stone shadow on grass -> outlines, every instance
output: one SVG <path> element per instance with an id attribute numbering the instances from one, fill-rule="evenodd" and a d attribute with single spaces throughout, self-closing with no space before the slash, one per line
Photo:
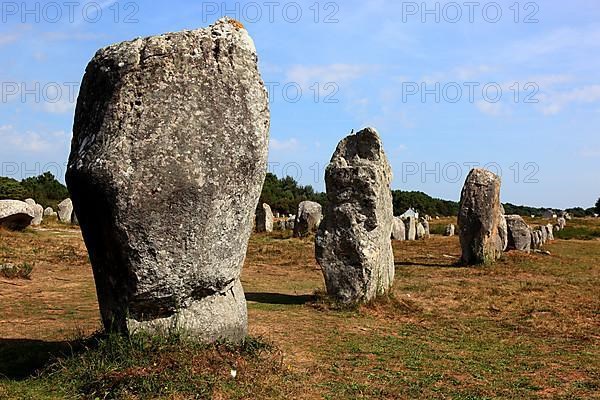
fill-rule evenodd
<path id="1" fill-rule="evenodd" d="M 396 267 L 403 266 L 419 266 L 437 268 L 459 268 L 465 266 L 460 263 L 460 260 L 455 260 L 457 261 L 446 263 L 434 263 L 418 262 L 406 261 L 400 262 L 396 261 L 395 264 Z"/>
<path id="2" fill-rule="evenodd" d="M 316 296 L 312 295 L 293 295 L 274 293 L 261 293 L 251 292 L 249 293 L 245 293 L 246 300 L 259 303 L 271 304 L 286 305 L 302 305 L 316 301 Z"/>
<path id="3" fill-rule="evenodd" d="M 59 341 L 55 342 L 38 340 L 24 339 L 0 339 L 0 378 L 15 380 L 23 380 L 35 375 L 43 370 L 50 365 L 58 358 L 72 355 L 80 351 L 85 347 L 85 340 L 65 341 Z"/>

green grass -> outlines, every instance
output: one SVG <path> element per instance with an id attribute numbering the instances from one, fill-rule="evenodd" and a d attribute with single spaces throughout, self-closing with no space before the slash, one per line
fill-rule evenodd
<path id="1" fill-rule="evenodd" d="M 129 338 L 100 336 L 65 341 L 74 326 L 84 326 L 88 335 L 96 328 L 97 306 L 84 247 L 77 245 L 77 236 L 42 232 L 40 238 L 10 233 L 0 239 L 16 253 L 5 255 L 13 264 L 33 259 L 32 249 L 37 249 L 35 279 L 25 282 L 9 282 L 1 289 L 7 305 L 0 312 L 0 376 L 0 399 L 286 399 L 597 399 L 600 386 L 600 302 L 598 297 L 600 241 L 557 240 L 546 245 L 551 255 L 508 253 L 494 265 L 484 268 L 458 268 L 453 265 L 460 254 L 458 239 L 437 237 L 417 242 L 394 242 L 396 280 L 392 294 L 380 297 L 366 305 L 347 307 L 324 294 L 322 273 L 315 261 L 312 241 L 291 239 L 287 233 L 253 235 L 242 277 L 249 307 L 249 328 L 252 335 L 268 337 L 268 343 L 251 339 L 239 347 L 220 344 L 205 346 L 176 337 L 162 338 L 135 335 Z M 573 221 L 570 226 L 600 228 L 587 221 Z M 76 286 L 78 279 L 87 285 Z"/>
<path id="2" fill-rule="evenodd" d="M 285 372 L 281 372 L 281 360 L 277 351 L 268 343 L 249 337 L 239 347 L 223 343 L 205 345 L 193 342 L 176 335 L 166 338 L 137 334 L 129 337 L 115 335 L 105 336 L 98 335 L 88 339 L 59 343 L 32 342 L 22 341 L 2 345 L 0 355 L 3 367 L 1 373 L 9 379 L 0 380 L 0 398 L 16 399 L 29 398 L 35 399 L 48 398 L 114 399 L 129 398 L 143 399 L 166 398 L 175 395 L 201 399 L 210 399 L 217 393 L 223 393 L 228 398 L 236 398 L 242 393 L 266 393 L 272 391 L 267 384 L 260 386 L 261 380 L 269 380 L 274 376 L 285 377 Z M 232 371 L 236 371 L 236 377 L 232 377 Z"/>
<path id="3" fill-rule="evenodd" d="M 586 226 L 567 226 L 565 229 L 554 233 L 555 239 L 572 240 L 574 239 L 579 240 L 594 240 L 600 238 L 600 229 L 592 227 Z"/>

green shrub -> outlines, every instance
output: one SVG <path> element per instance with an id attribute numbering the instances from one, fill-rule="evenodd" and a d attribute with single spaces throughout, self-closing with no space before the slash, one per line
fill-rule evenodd
<path id="1" fill-rule="evenodd" d="M 592 227 L 587 226 L 583 226 L 571 227 L 567 226 L 566 228 L 558 232 L 554 233 L 555 238 L 559 239 L 568 240 L 594 240 L 600 237 L 600 230 Z"/>
<path id="2" fill-rule="evenodd" d="M 0 276 L 10 279 L 24 279 L 31 280 L 31 275 L 33 271 L 33 265 L 26 262 L 17 265 L 7 264 L 0 264 Z"/>

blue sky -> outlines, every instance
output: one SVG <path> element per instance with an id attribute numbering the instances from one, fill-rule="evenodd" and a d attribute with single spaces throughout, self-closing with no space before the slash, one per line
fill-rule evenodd
<path id="1" fill-rule="evenodd" d="M 206 26 L 225 14 L 243 21 L 254 40 L 259 54 L 261 73 L 271 92 L 271 127 L 270 170 L 278 175 L 290 174 L 302 183 L 324 190 L 323 171 L 338 141 L 352 130 L 373 125 L 380 133 L 395 174 L 393 188 L 428 192 L 431 196 L 457 200 L 470 165 L 486 166 L 503 174 L 502 201 L 559 208 L 575 206 L 591 207 L 600 195 L 600 3 L 590 0 L 527 2 L 453 2 L 347 1 L 259 1 L 255 2 L 191 1 L 97 1 L 75 2 L 2 2 L 0 29 L 0 79 L 2 83 L 0 121 L 0 174 L 20 179 L 49 169 L 62 174 L 68 157 L 76 93 L 86 65 L 98 48 L 135 37 Z"/>

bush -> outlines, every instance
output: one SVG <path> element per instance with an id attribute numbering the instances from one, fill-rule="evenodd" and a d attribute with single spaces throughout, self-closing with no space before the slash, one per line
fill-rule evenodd
<path id="1" fill-rule="evenodd" d="M 0 276 L 10 279 L 24 279 L 31 280 L 31 275 L 33 271 L 33 265 L 25 262 L 21 264 L 16 265 L 8 264 L 4 264 L 0 265 Z"/>

